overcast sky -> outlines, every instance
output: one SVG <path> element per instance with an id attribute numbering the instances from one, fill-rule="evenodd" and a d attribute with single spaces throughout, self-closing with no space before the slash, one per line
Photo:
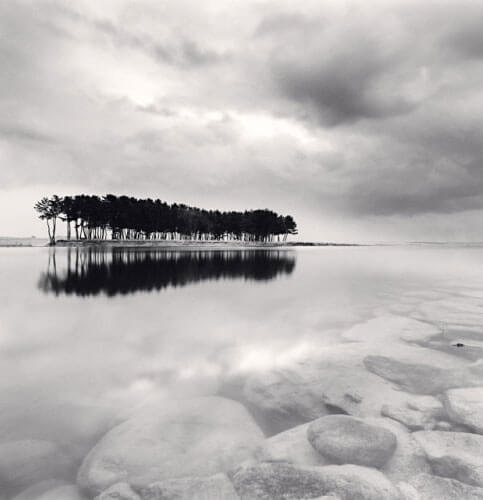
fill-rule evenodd
<path id="1" fill-rule="evenodd" d="M 357 1 L 139 0 L 13 1 L 0 1 L 0 235 L 43 235 L 44 229 L 31 207 L 42 195 L 110 192 L 162 199 L 216 209 L 272 208 L 296 218 L 302 239 L 329 240 L 483 240 L 483 4 L 482 0 L 424 1 Z"/>

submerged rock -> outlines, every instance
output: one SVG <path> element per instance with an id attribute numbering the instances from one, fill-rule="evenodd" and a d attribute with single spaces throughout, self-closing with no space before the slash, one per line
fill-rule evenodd
<path id="1" fill-rule="evenodd" d="M 278 430 L 284 430 L 307 422 L 329 413 L 327 408 L 319 394 L 307 385 L 302 374 L 288 370 L 256 374 L 249 377 L 243 389 L 243 396 L 247 403 L 256 408 L 258 413 L 274 428 Z"/>
<path id="2" fill-rule="evenodd" d="M 430 431 L 419 431 L 412 434 L 422 447 L 425 453 L 434 473 L 441 476 L 453 478 L 468 484 L 478 486 L 483 486 L 483 436 L 475 434 L 460 432 Z"/>
<path id="3" fill-rule="evenodd" d="M 407 407 L 403 407 L 392 405 L 384 405 L 381 409 L 381 415 L 392 419 L 404 425 L 409 429 L 413 431 L 434 428 L 435 424 L 434 418 L 428 417 L 422 412 Z"/>
<path id="4" fill-rule="evenodd" d="M 159 482 L 154 483 L 141 491 L 142 500 L 239 500 L 239 497 L 234 488 L 231 482 L 225 474 L 219 473 L 210 477 L 196 478 L 191 477 L 175 479 L 169 479 Z"/>
<path id="5" fill-rule="evenodd" d="M 476 386 L 481 384 L 481 379 L 470 369 L 459 368 L 457 369 L 445 369 L 440 367 L 423 364 L 403 362 L 393 358 L 385 356 L 369 355 L 364 360 L 364 364 L 368 370 L 385 379 L 396 383 L 406 390 L 418 394 L 436 394 L 451 388 L 470 386 Z"/>
<path id="6" fill-rule="evenodd" d="M 207 476 L 232 469 L 251 455 L 264 436 L 245 408 L 235 401 L 219 397 L 207 397 L 187 400 L 178 400 L 139 412 L 107 433 L 86 457 L 78 473 L 78 484 L 92 495 L 99 494 L 114 483 L 124 481 L 136 488 L 146 487 L 154 482 L 169 478 L 188 476 Z"/>
<path id="7" fill-rule="evenodd" d="M 128 483 L 122 482 L 124 483 L 117 483 L 113 485 L 106 490 L 94 499 L 96 500 L 141 500 L 139 496 L 131 488 Z"/>
<path id="8" fill-rule="evenodd" d="M 483 387 L 477 387 L 473 388 L 461 388 L 448 390 L 445 394 L 443 399 L 444 405 L 450 418 L 457 423 L 464 424 L 477 433 L 483 434 Z"/>
<path id="9" fill-rule="evenodd" d="M 72 467 L 72 463 L 69 457 L 53 442 L 40 440 L 20 440 L 0 443 L 0 483 L 5 490 L 24 488 L 42 480 L 55 479 L 60 479 L 67 476 Z"/>
<path id="10" fill-rule="evenodd" d="M 264 463 L 240 469 L 233 475 L 233 483 L 239 495 L 242 500 L 292 500 L 309 499 L 330 496 L 338 497 L 342 500 L 399 500 L 399 494 L 393 485 L 378 470 L 351 465 L 316 467 L 296 467 L 290 464 L 276 463 Z"/>
<path id="11" fill-rule="evenodd" d="M 407 400 L 402 404 L 387 404 L 382 406 L 381 411 L 381 415 L 397 421 L 404 425 L 409 429 L 413 431 L 426 429 L 433 429 L 436 425 L 436 419 L 445 415 L 445 411 L 441 402 L 433 396 L 425 395 L 408 395 Z"/>
<path id="12" fill-rule="evenodd" d="M 397 443 L 394 433 L 385 428 L 369 424 L 358 418 L 342 415 L 332 415 L 317 419 L 309 425 L 307 432 L 308 440 L 319 453 L 335 463 L 342 464 L 353 464 L 374 467 L 382 467 L 394 453 Z"/>
<path id="13" fill-rule="evenodd" d="M 414 487 L 418 494 L 415 500 L 483 500 L 483 488 L 470 486 L 457 480 L 439 477 L 423 473 L 416 476 L 410 480 L 410 484 Z"/>
<path id="14" fill-rule="evenodd" d="M 260 461 L 269 462 L 286 462 L 298 465 L 308 466 L 317 465 L 328 465 L 330 461 L 317 452 L 307 439 L 307 431 L 310 423 L 300 425 L 271 437 L 262 442 L 255 452 L 255 458 Z"/>

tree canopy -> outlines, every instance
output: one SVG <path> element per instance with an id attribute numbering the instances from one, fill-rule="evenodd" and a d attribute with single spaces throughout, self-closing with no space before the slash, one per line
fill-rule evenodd
<path id="1" fill-rule="evenodd" d="M 170 204 L 158 199 L 139 199 L 132 197 L 109 194 L 102 196 L 83 195 L 43 198 L 35 206 L 40 218 L 46 220 L 51 244 L 55 243 L 56 220 L 59 218 L 67 223 L 67 237 L 71 240 L 71 224 L 73 224 L 76 239 L 105 239 L 124 240 L 139 239 L 154 240 L 158 239 L 171 240 L 207 240 L 272 241 L 276 238 L 285 240 L 289 234 L 297 234 L 297 226 L 292 216 L 288 215 L 284 216 L 268 209 L 249 210 L 244 212 L 232 211 L 207 210 L 176 203 Z"/>

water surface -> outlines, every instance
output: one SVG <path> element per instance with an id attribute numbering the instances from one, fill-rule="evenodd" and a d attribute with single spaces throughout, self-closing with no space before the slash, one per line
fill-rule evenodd
<path id="1" fill-rule="evenodd" d="M 411 317 L 437 326 L 441 333 L 425 345 L 473 361 L 482 356 L 481 322 L 483 318 L 483 248 L 409 246 L 405 247 L 334 247 L 264 250 L 202 250 L 58 248 L 0 248 L 0 367 L 0 442 L 25 439 L 43 439 L 62 444 L 77 464 L 104 432 L 145 400 L 225 393 L 228 380 L 242 380 L 258 371 L 287 367 L 311 356 L 318 348 L 344 341 L 340 337 L 353 326 L 384 315 Z M 453 347 L 456 341 L 465 343 L 465 350 Z M 270 425 L 263 430 L 271 434 Z"/>

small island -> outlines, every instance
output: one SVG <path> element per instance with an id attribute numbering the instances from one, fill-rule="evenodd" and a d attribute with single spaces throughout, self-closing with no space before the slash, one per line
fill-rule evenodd
<path id="1" fill-rule="evenodd" d="M 45 197 L 35 204 L 34 208 L 39 214 L 39 218 L 46 221 L 50 245 L 57 245 L 56 234 L 58 219 L 67 223 L 67 240 L 74 242 L 131 241 L 173 241 L 217 242 L 224 241 L 252 243 L 265 243 L 286 241 L 288 235 L 297 235 L 297 226 L 294 219 L 291 215 L 282 216 L 269 209 L 260 209 L 243 211 L 230 211 L 208 210 L 176 203 L 170 204 L 159 199 L 139 199 L 132 197 L 109 194 L 101 197 L 94 195 L 57 196 Z"/>

